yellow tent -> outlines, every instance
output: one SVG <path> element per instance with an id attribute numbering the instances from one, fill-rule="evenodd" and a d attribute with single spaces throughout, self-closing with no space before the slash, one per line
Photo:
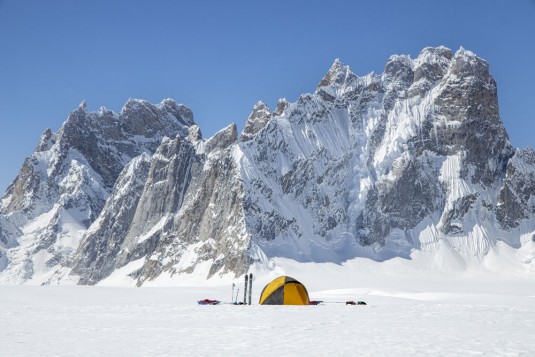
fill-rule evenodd
<path id="1" fill-rule="evenodd" d="M 298 281 L 288 276 L 282 276 L 275 279 L 265 286 L 261 294 L 259 303 L 263 305 L 309 305 L 310 303 L 307 290 L 306 290 L 305 286 Z"/>

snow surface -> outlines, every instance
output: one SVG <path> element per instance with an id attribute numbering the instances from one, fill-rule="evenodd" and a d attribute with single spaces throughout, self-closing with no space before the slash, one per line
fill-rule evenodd
<path id="1" fill-rule="evenodd" d="M 100 284 L 116 286 L 0 286 L 0 354 L 4 356 L 198 356 L 306 355 L 317 356 L 462 356 L 479 355 L 502 356 L 535 356 L 535 340 L 531 332 L 535 323 L 535 269 L 534 244 L 528 243 L 521 249 L 513 249 L 504 244 L 482 264 L 471 267 L 454 265 L 455 259 L 447 263 L 451 270 L 434 270 L 430 268 L 436 258 L 423 252 L 409 260 L 398 258 L 381 263 L 362 258 L 349 261 L 341 265 L 330 263 L 299 263 L 289 260 L 277 260 L 274 270 L 254 271 L 253 306 L 230 305 L 233 281 L 239 289 L 239 299 L 243 300 L 243 281 L 229 278 L 204 280 L 204 276 L 193 275 L 188 279 L 150 282 L 159 286 L 137 288 L 124 286 L 135 283 L 118 271 Z M 307 286 L 311 299 L 325 301 L 317 306 L 261 306 L 257 304 L 261 290 L 266 283 L 280 274 L 292 275 Z M 225 303 L 217 306 L 199 306 L 195 301 L 205 298 L 221 300 Z M 366 301 L 366 306 L 344 305 L 347 300 Z M 507 264 L 508 258 L 522 263 Z M 130 269 L 136 269 L 139 264 L 133 262 Z"/>

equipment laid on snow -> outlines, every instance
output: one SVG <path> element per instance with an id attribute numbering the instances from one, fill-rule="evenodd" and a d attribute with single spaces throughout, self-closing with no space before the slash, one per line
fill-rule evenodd
<path id="1" fill-rule="evenodd" d="M 199 300 L 198 303 L 200 305 L 216 305 L 220 304 L 220 302 L 219 300 L 203 299 L 204 300 Z"/>
<path id="2" fill-rule="evenodd" d="M 304 285 L 295 279 L 287 276 L 282 276 L 275 279 L 265 286 L 261 294 L 259 303 L 262 305 L 310 305 L 308 293 Z"/>
<path id="3" fill-rule="evenodd" d="M 367 305 L 366 302 L 362 301 L 355 302 L 353 301 L 346 301 L 346 305 Z"/>

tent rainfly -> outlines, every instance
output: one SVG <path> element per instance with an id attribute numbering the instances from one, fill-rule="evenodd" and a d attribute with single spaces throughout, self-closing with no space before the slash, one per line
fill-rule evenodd
<path id="1" fill-rule="evenodd" d="M 310 305 L 308 293 L 304 285 L 293 278 L 286 276 L 282 276 L 275 279 L 266 285 L 261 294 L 259 304 L 264 305 Z"/>

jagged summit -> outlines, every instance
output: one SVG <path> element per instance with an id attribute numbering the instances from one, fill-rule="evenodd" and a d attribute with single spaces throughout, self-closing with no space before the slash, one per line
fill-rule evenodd
<path id="1" fill-rule="evenodd" d="M 50 149 L 55 142 L 55 136 L 50 128 L 47 128 L 43 134 L 42 134 L 38 144 L 34 150 L 35 152 L 46 151 Z"/>
<path id="2" fill-rule="evenodd" d="M 252 111 L 248 118 L 240 135 L 240 141 L 245 142 L 253 139 L 259 131 L 265 127 L 269 121 L 271 117 L 271 113 L 269 109 L 262 101 L 258 101 L 254 106 Z"/>
<path id="3" fill-rule="evenodd" d="M 270 111 L 268 107 L 261 101 L 258 101 L 254 106 L 252 111 L 249 117 L 249 119 L 264 115 L 266 113 L 270 113 Z"/>
<path id="4" fill-rule="evenodd" d="M 463 46 L 459 46 L 461 47 L 456 51 L 455 56 L 462 56 L 476 58 L 483 60 L 480 58 L 473 52 L 464 48 Z"/>
<path id="5" fill-rule="evenodd" d="M 290 106 L 290 104 L 286 98 L 280 98 L 277 103 L 276 109 L 274 110 L 273 114 L 274 116 L 278 116 L 282 115 L 285 110 Z"/>
<path id="6" fill-rule="evenodd" d="M 146 100 L 143 99 L 129 98 L 125 103 L 122 108 L 120 112 L 123 113 L 123 112 L 132 108 L 136 108 L 142 106 L 149 106 L 150 104 L 150 102 Z"/>
<path id="7" fill-rule="evenodd" d="M 323 79 L 318 83 L 317 89 L 324 87 L 330 86 L 334 84 L 342 85 L 349 75 L 352 74 L 351 70 L 348 66 L 344 64 L 337 58 L 333 63 L 333 64 Z"/>
<path id="8" fill-rule="evenodd" d="M 477 261 L 503 243 L 515 248 L 530 243 L 535 230 L 535 155 L 532 149 L 515 149 L 511 145 L 498 113 L 497 89 L 486 62 L 463 48 L 454 53 L 441 46 L 424 48 L 414 60 L 406 55 L 393 55 L 387 61 L 383 73 L 358 76 L 337 59 L 313 93 L 301 95 L 293 104 L 281 98 L 273 112 L 260 100 L 253 108 L 239 137 L 234 123 L 204 140 L 190 109 L 168 98 L 157 104 L 131 98 L 118 114 L 103 109 L 95 113 L 79 108 L 73 111 L 58 133 L 47 130 L 0 202 L 0 282 L 45 284 L 68 283 L 97 284 L 111 276 L 125 279 L 135 285 L 169 283 L 193 273 L 207 276 L 242 275 L 254 264 L 263 269 L 276 269 L 276 257 L 306 262 L 342 262 L 360 256 L 381 261 L 395 257 L 425 256 L 430 269 L 448 269 L 447 255 L 461 267 L 465 261 Z"/>
<path id="9" fill-rule="evenodd" d="M 450 49 L 443 46 L 439 46 L 437 47 L 427 47 L 423 49 L 419 54 L 415 60 L 418 63 L 426 63 L 424 62 L 431 63 L 440 62 L 444 60 L 444 59 L 451 60 L 452 56 L 452 52 Z"/>

